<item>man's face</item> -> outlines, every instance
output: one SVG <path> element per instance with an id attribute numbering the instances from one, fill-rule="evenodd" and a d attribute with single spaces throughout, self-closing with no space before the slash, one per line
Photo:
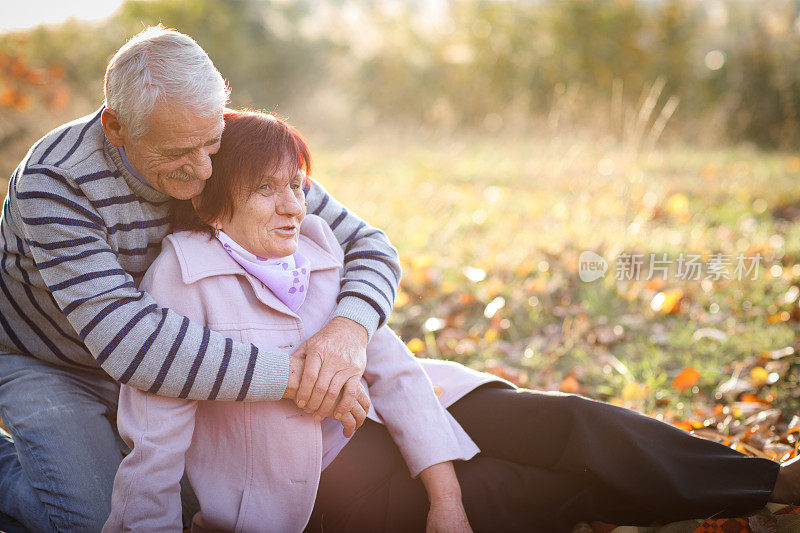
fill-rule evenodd
<path id="1" fill-rule="evenodd" d="M 126 154 L 133 167 L 157 190 L 178 199 L 188 199 L 198 195 L 203 189 L 206 181 L 211 175 L 212 170 L 210 156 L 218 151 L 221 137 L 224 127 L 223 110 L 205 117 L 198 117 L 175 105 L 157 104 L 149 118 L 149 130 L 144 136 L 134 139 L 123 135 L 123 143 Z"/>

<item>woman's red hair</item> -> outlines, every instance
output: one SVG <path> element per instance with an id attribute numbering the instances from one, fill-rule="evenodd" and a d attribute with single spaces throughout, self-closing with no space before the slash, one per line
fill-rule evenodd
<path id="1" fill-rule="evenodd" d="M 191 201 L 181 201 L 173 211 L 174 228 L 201 231 L 214 231 L 210 224 L 216 220 L 225 220 L 233 215 L 234 207 L 241 198 L 246 198 L 262 184 L 265 177 L 275 175 L 287 166 L 297 172 L 302 171 L 307 177 L 311 170 L 311 159 L 306 141 L 298 131 L 286 122 L 266 113 L 243 110 L 226 110 L 224 114 L 225 128 L 223 132 L 219 151 L 212 158 L 212 175 L 206 182 L 204 189 L 193 205 Z"/>

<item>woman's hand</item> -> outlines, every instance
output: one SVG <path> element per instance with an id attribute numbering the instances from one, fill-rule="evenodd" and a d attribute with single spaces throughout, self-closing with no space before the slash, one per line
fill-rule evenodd
<path id="1" fill-rule="evenodd" d="M 452 460 L 433 465 L 421 471 L 419 475 L 429 496 L 430 508 L 427 519 L 426 532 L 440 532 L 467 533 L 472 531 L 470 526 L 462 503 L 460 486 L 453 467 Z"/>
<path id="2" fill-rule="evenodd" d="M 296 402 L 296 397 L 300 384 L 304 368 L 304 359 L 299 357 L 291 356 L 289 359 L 289 375 L 286 389 L 281 399 L 288 399 Z"/>
<path id="3" fill-rule="evenodd" d="M 333 418 L 341 422 L 343 426 L 343 433 L 345 437 L 350 438 L 354 433 L 364 422 L 366 418 L 370 403 L 361 383 L 358 383 L 359 391 L 356 397 L 356 401 L 352 408 L 342 416 L 334 416 Z M 314 415 L 315 420 L 321 421 L 323 417 L 318 413 Z M 326 416 L 332 416 L 329 414 Z"/>
<path id="4" fill-rule="evenodd" d="M 441 499 L 431 503 L 429 512 L 427 517 L 426 532 L 431 533 L 447 532 L 448 533 L 471 533 L 472 530 L 470 526 L 460 497 L 452 499 Z"/>

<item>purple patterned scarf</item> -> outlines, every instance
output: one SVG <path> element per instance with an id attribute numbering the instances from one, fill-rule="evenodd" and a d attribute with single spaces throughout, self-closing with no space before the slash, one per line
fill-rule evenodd
<path id="1" fill-rule="evenodd" d="M 249 273 L 259 279 L 273 294 L 295 313 L 300 308 L 308 291 L 310 272 L 310 263 L 307 258 L 298 252 L 290 256 L 271 259 L 265 259 L 257 256 L 246 250 L 222 231 L 216 231 L 216 236 L 230 256 Z"/>

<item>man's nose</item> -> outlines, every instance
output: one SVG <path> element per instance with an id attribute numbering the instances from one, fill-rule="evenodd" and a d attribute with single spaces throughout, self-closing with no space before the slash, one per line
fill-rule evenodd
<path id="1" fill-rule="evenodd" d="M 201 151 L 201 153 L 193 155 L 189 163 L 188 163 L 183 166 L 183 171 L 200 180 L 206 180 L 211 177 L 212 169 L 210 156 L 205 151 Z"/>

